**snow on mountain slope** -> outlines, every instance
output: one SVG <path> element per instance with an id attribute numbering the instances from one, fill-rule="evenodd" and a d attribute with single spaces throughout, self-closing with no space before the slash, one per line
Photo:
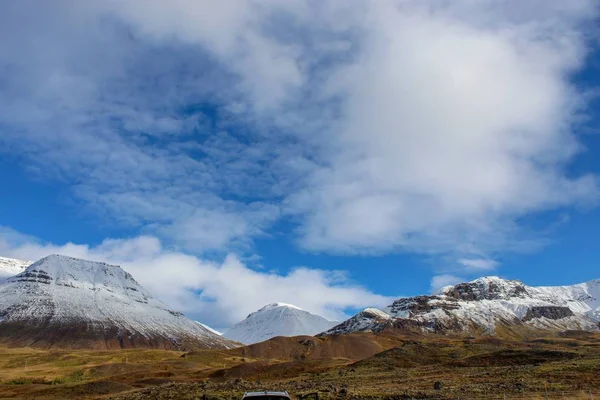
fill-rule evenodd
<path id="1" fill-rule="evenodd" d="M 204 328 L 217 335 L 222 336 L 223 336 L 223 333 L 218 331 L 214 329 L 209 326 L 197 321 L 194 321 L 203 327 Z"/>
<path id="2" fill-rule="evenodd" d="M 570 286 L 548 287 L 530 287 L 529 291 L 534 294 L 537 298 L 569 307 L 575 313 L 581 313 L 585 314 L 596 321 L 600 321 L 600 279 Z"/>
<path id="3" fill-rule="evenodd" d="M 338 325 L 337 325 L 327 332 L 329 334 L 336 334 L 366 331 L 378 331 L 378 326 L 382 328 L 393 318 L 385 312 L 375 308 L 367 308 L 354 316 Z"/>
<path id="4" fill-rule="evenodd" d="M 169 310 L 165 305 L 155 299 L 126 272 L 117 266 L 52 254 L 32 264 L 23 272 L 9 279 L 0 286 L 0 341 L 29 345 L 36 344 L 47 346 L 57 345 L 67 347 L 156 347 L 167 348 L 227 348 L 236 345 L 215 334 L 177 312 Z"/>
<path id="5" fill-rule="evenodd" d="M 28 266 L 32 264 L 32 261 L 27 261 L 16 259 L 0 257 L 0 283 L 5 282 L 7 278 L 14 276 L 24 271 Z"/>
<path id="6" fill-rule="evenodd" d="M 277 336 L 287 336 L 314 335 L 329 329 L 338 323 L 329 321 L 322 317 L 310 313 L 290 304 L 280 303 L 274 303 L 266 306 L 255 312 L 250 314 L 247 318 L 235 325 L 224 334 L 227 338 L 246 344 L 251 344 L 261 342 Z"/>
<path id="7" fill-rule="evenodd" d="M 507 280 L 496 277 L 484 277 L 473 281 L 443 288 L 436 295 L 402 298 L 395 301 L 380 314 L 364 311 L 324 333 L 335 334 L 362 331 L 380 331 L 387 328 L 392 328 L 441 333 L 495 334 L 498 328 L 519 329 L 567 330 L 572 329 L 598 331 L 600 326 L 600 284 L 598 280 L 571 286 L 549 287 L 529 287 L 518 281 Z"/>

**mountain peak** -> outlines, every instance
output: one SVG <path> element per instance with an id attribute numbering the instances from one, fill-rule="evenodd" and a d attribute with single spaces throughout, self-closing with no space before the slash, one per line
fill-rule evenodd
<path id="1" fill-rule="evenodd" d="M 480 277 L 476 279 L 469 282 L 467 283 L 489 284 L 507 284 L 505 285 L 524 284 L 519 280 L 514 280 L 498 277 L 500 276 L 483 276 L 485 277 Z"/>
<path id="2" fill-rule="evenodd" d="M 276 303 L 271 303 L 263 307 L 256 312 L 259 312 L 277 308 L 286 308 L 304 311 L 304 310 L 294 305 L 286 303 L 280 302 L 274 302 Z"/>
<path id="3" fill-rule="evenodd" d="M 231 347 L 235 345 L 187 318 L 180 312 L 170 310 L 162 303 L 155 299 L 128 273 L 120 267 L 102 262 L 86 260 L 55 254 L 43 258 L 29 266 L 26 270 L 10 278 L 0 286 L 0 340 L 23 345 L 57 345 L 65 347 L 147 347 L 182 348 Z"/>
<path id="4" fill-rule="evenodd" d="M 453 286 L 446 287 L 436 293 L 438 295 L 444 295 L 453 298 L 466 301 L 491 300 L 496 300 L 520 297 L 525 297 L 528 295 L 526 287 L 521 281 L 504 279 L 496 276 L 488 276 L 479 278 L 469 282 L 460 283 Z"/>
<path id="5" fill-rule="evenodd" d="M 107 269 L 109 268 L 122 270 L 120 266 L 108 264 L 109 263 L 98 261 L 94 261 L 68 256 L 57 254 L 51 254 L 31 264 L 27 269 L 34 269 L 43 268 L 49 270 L 46 272 L 53 272 L 69 270 L 69 271 L 84 270 L 91 272 L 96 272 L 101 269 Z"/>
<path id="6" fill-rule="evenodd" d="M 471 283 L 487 283 L 491 282 L 508 281 L 507 279 L 502 278 L 498 276 L 490 275 L 492 276 L 486 276 L 480 277 L 471 281 Z"/>
<path id="7" fill-rule="evenodd" d="M 376 308 L 370 307 L 365 309 L 360 313 L 363 315 L 369 316 L 374 318 L 378 318 L 384 320 L 391 318 L 390 315 L 383 311 Z"/>
<path id="8" fill-rule="evenodd" d="M 128 273 L 119 266 L 108 264 L 104 262 L 86 260 L 57 254 L 53 254 L 45 257 L 33 263 L 23 272 L 7 280 L 11 282 L 34 282 L 38 284 L 43 284 L 91 290 L 107 290 L 113 292 L 120 292 L 125 296 L 139 302 L 147 303 L 152 296 Z"/>
<path id="9" fill-rule="evenodd" d="M 279 302 L 268 304 L 257 311 L 249 314 L 247 318 L 235 325 L 224 334 L 229 339 L 247 344 L 251 344 L 261 342 L 277 336 L 294 336 L 307 335 L 311 336 L 329 329 L 336 324 L 320 316 L 312 314 L 293 305 Z"/>

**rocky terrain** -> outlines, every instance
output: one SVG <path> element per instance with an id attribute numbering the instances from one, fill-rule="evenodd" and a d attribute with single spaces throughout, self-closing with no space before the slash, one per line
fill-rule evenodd
<path id="1" fill-rule="evenodd" d="M 341 334 L 363 331 L 380 332 L 387 329 L 443 334 L 480 335 L 511 335 L 518 336 L 528 333 L 537 335 L 541 331 L 557 332 L 567 330 L 599 331 L 600 327 L 600 279 L 577 285 L 557 287 L 530 287 L 521 282 L 492 277 L 485 277 L 473 281 L 444 288 L 434 295 L 403 298 L 397 300 L 384 310 L 367 309 L 327 331 L 326 335 Z"/>

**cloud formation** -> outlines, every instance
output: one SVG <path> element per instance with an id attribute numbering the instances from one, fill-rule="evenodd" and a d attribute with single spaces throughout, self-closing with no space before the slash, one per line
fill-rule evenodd
<path id="1" fill-rule="evenodd" d="M 384 307 L 392 302 L 392 298 L 379 295 L 351 282 L 343 271 L 328 271 L 298 267 L 284 274 L 273 271 L 257 271 L 246 265 L 234 255 L 229 255 L 221 262 L 208 261 L 188 254 L 166 250 L 156 237 L 144 236 L 128 239 L 107 239 L 97 246 L 92 246 L 70 243 L 60 245 L 45 243 L 3 227 L 0 231 L 0 255 L 28 260 L 36 260 L 51 254 L 61 254 L 79 258 L 102 261 L 121 266 L 157 298 L 173 308 L 184 312 L 191 317 L 218 328 L 226 328 L 243 319 L 250 313 L 270 303 L 279 301 L 294 304 L 309 311 L 333 320 L 342 320 L 347 317 L 347 310 L 372 306 Z"/>
<path id="2" fill-rule="evenodd" d="M 197 252 L 248 248 L 255 237 L 270 234 L 274 223 L 283 219 L 297 225 L 293 240 L 308 251 L 348 254 L 405 251 L 451 255 L 472 269 L 490 269 L 474 259 L 491 260 L 498 254 L 515 248 L 524 234 L 518 222 L 522 216 L 596 202 L 598 195 L 597 177 L 588 173 L 572 174 L 568 166 L 583 149 L 576 136 L 579 118 L 585 113 L 586 98 L 572 82 L 573 75 L 586 64 L 588 26 L 599 14 L 594 0 L 518 2 L 413 0 L 363 1 L 141 1 L 71 2 L 58 0 L 32 6 L 25 1 L 4 1 L 0 18 L 0 67 L 0 146 L 11 154 L 23 154 L 22 162 L 36 174 L 67 183 L 78 198 L 99 215 L 158 238 L 169 245 Z"/>
<path id="3" fill-rule="evenodd" d="M 467 271 L 472 272 L 478 272 L 489 271 L 494 269 L 500 264 L 494 260 L 486 259 L 479 259 L 475 258 L 471 259 L 467 259 L 463 258 L 458 260 L 459 264 L 465 267 Z"/>
<path id="4" fill-rule="evenodd" d="M 440 275 L 435 275 L 431 280 L 430 289 L 431 293 L 435 293 L 441 289 L 447 286 L 451 286 L 466 281 L 462 277 L 449 274 L 444 274 Z"/>
<path id="5" fill-rule="evenodd" d="M 479 6 L 472 2 L 455 2 L 465 7 L 436 2 L 374 2 L 366 11 L 362 51 L 353 61 L 339 68 L 328 82 L 327 89 L 343 98 L 341 115 L 331 133 L 333 143 L 326 163 L 313 174 L 311 183 L 304 192 L 292 195 L 294 205 L 304 216 L 302 244 L 308 248 L 344 252 L 382 250 L 404 247 L 435 251 L 458 245 L 486 246 L 486 239 L 508 229 L 512 221 L 522 215 L 594 200 L 597 195 L 597 177 L 589 175 L 571 177 L 566 174 L 566 163 L 580 150 L 572 131 L 574 118 L 581 109 L 581 98 L 568 78 L 584 62 L 583 34 L 576 29 L 585 17 L 583 2 L 564 18 L 557 14 L 541 21 L 537 14 L 517 20 L 518 5 L 514 13 L 487 26 L 493 8 L 492 3 L 483 1 Z M 543 10 L 552 14 L 551 4 Z"/>

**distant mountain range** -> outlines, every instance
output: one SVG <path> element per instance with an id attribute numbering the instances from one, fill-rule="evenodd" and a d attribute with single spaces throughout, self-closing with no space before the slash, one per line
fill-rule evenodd
<path id="1" fill-rule="evenodd" d="M 126 272 L 117 266 L 52 254 L 34 263 L 0 257 L 0 343 L 19 346 L 86 348 L 119 348 L 140 347 L 180 349 L 227 348 L 262 342 L 278 336 L 323 336 L 349 334 L 357 332 L 385 332 L 476 336 L 483 335 L 514 336 L 571 330 L 600 331 L 600 280 L 569 286 L 541 287 L 528 286 L 519 281 L 488 277 L 443 288 L 437 294 L 400 298 L 384 309 L 368 308 L 341 323 L 327 320 L 290 304 L 272 303 L 255 312 L 222 334 L 203 324 L 189 319 L 156 300 Z"/>
<path id="2" fill-rule="evenodd" d="M 52 347 L 89 348 L 118 348 L 141 347 L 176 349 L 217 348 L 230 348 L 238 345 L 216 334 L 156 300 L 126 272 L 118 266 L 57 255 L 51 255 L 31 264 L 27 269 L 0 285 L 0 342 L 16 345 Z"/>
<path id="3" fill-rule="evenodd" d="M 230 339 L 246 344 L 251 344 L 261 342 L 277 336 L 296 336 L 307 335 L 312 336 L 329 329 L 338 323 L 330 321 L 320 316 L 312 314 L 293 305 L 282 303 L 272 303 L 251 314 L 245 319 L 234 326 L 225 332 L 225 336 Z"/>
<path id="4" fill-rule="evenodd" d="M 22 272 L 33 262 L 29 261 L 21 260 L 10 258 L 0 257 L 0 284 L 6 281 L 6 279 Z"/>

